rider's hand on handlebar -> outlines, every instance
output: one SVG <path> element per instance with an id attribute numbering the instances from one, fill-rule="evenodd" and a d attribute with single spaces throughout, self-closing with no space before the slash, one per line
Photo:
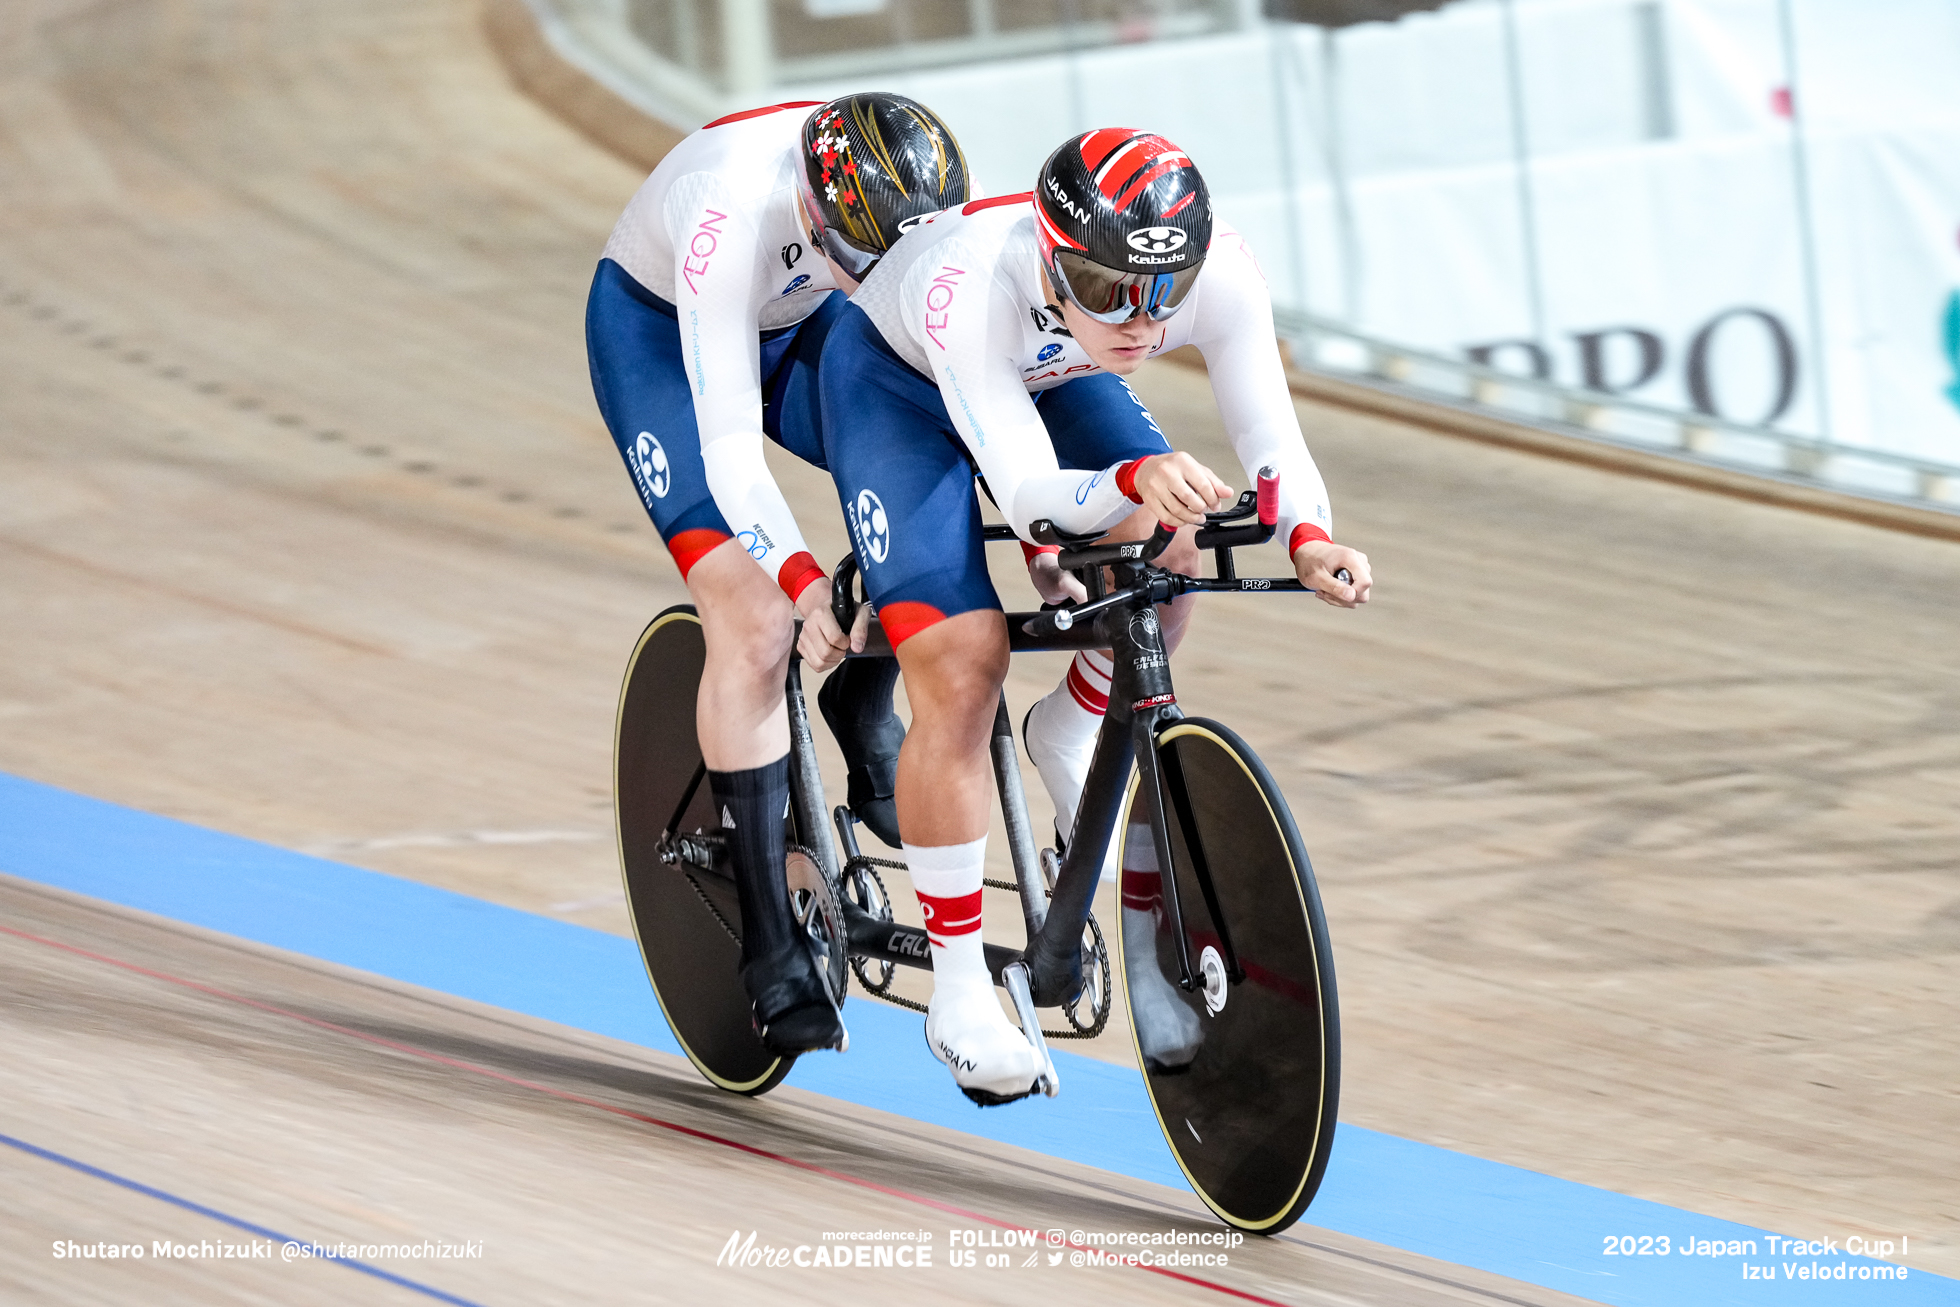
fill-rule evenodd
<path id="1" fill-rule="evenodd" d="M 1366 554 L 1329 541 L 1306 541 L 1292 554 L 1296 575 L 1302 584 L 1316 591 L 1319 598 L 1335 607 L 1354 608 L 1367 601 L 1373 584 Z M 1354 580 L 1345 584 L 1333 574 L 1345 568 Z"/>
<path id="2" fill-rule="evenodd" d="M 1134 486 L 1145 507 L 1154 513 L 1159 521 L 1176 526 L 1201 525 L 1206 512 L 1217 508 L 1234 497 L 1235 491 L 1187 453 L 1176 451 L 1147 458 L 1138 469 L 1134 479 Z"/>
<path id="3" fill-rule="evenodd" d="M 1029 561 L 1030 579 L 1044 603 L 1058 605 L 1084 602 L 1087 598 L 1086 588 L 1073 573 L 1064 571 L 1059 566 L 1057 553 L 1044 551 L 1034 555 Z"/>
<path id="4" fill-rule="evenodd" d="M 861 652 L 865 644 L 870 613 L 870 604 L 860 604 L 850 633 L 846 635 L 831 612 L 832 581 L 825 578 L 813 582 L 802 591 L 795 603 L 796 612 L 804 619 L 797 647 L 804 661 L 816 672 L 826 672 L 840 664 L 849 652 Z"/>

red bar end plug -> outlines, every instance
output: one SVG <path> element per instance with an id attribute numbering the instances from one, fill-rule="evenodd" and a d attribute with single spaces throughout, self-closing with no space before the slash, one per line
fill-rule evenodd
<path id="1" fill-rule="evenodd" d="M 1263 525 L 1271 526 L 1276 524 L 1279 516 L 1279 473 L 1269 465 L 1258 469 L 1256 499 L 1258 520 Z"/>

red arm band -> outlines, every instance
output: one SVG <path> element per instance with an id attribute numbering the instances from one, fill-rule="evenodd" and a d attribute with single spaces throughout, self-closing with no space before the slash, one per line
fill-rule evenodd
<path id="1" fill-rule="evenodd" d="M 1291 534 L 1288 550 L 1289 558 L 1303 545 L 1311 541 L 1331 542 L 1331 538 L 1325 531 L 1314 525 L 1304 522 L 1297 525 Z"/>
<path id="2" fill-rule="evenodd" d="M 1020 545 L 1026 563 L 1031 566 L 1035 557 L 1046 553 L 1060 553 L 1060 547 L 1049 545 L 1035 545 L 1022 541 Z"/>
<path id="3" fill-rule="evenodd" d="M 809 585 L 824 578 L 824 573 L 809 552 L 801 551 L 790 556 L 784 563 L 779 571 L 778 584 L 794 603 Z"/>
<path id="4" fill-rule="evenodd" d="M 1121 466 L 1116 472 L 1115 483 L 1118 489 L 1131 501 L 1139 504 L 1143 502 L 1135 487 L 1135 478 L 1140 467 L 1147 458 L 1138 458 Z"/>

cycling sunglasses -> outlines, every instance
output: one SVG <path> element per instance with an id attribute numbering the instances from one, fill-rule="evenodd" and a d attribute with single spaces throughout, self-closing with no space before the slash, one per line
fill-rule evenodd
<path id="1" fill-rule="evenodd" d="M 798 188 L 804 211 L 806 228 L 814 249 L 823 251 L 855 280 L 861 283 L 886 251 L 869 249 L 854 242 L 825 223 L 805 181 Z"/>
<path id="2" fill-rule="evenodd" d="M 1143 312 L 1154 322 L 1165 322 L 1181 308 L 1203 266 L 1199 264 L 1171 273 L 1130 273 L 1106 267 L 1070 250 L 1055 250 L 1053 271 L 1063 293 L 1076 307 L 1098 322 L 1121 325 Z"/>
<path id="3" fill-rule="evenodd" d="M 827 226 L 813 234 L 824 251 L 855 280 L 862 282 L 882 258 L 885 251 L 875 251 L 859 246 L 841 233 Z"/>

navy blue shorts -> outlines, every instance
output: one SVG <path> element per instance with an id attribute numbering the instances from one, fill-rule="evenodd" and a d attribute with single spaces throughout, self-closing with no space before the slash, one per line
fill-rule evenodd
<path id="1" fill-rule="evenodd" d="M 829 327 L 819 379 L 825 460 L 835 480 L 869 597 L 894 647 L 927 625 L 967 611 L 1002 608 L 986 567 L 974 467 L 944 405 L 938 386 L 897 356 L 861 308 L 848 304 Z M 1093 470 L 1169 451 L 1168 443 L 1143 403 L 1120 377 L 1101 372 L 1063 383 L 1033 397 L 1063 469 Z"/>
<path id="2" fill-rule="evenodd" d="M 692 563 L 733 534 L 709 492 L 675 307 L 639 284 L 616 261 L 602 259 L 589 294 L 586 323 L 589 364 L 597 403 L 646 509 L 685 576 Z M 797 325 L 762 333 L 760 355 L 764 434 L 818 468 L 825 466 L 818 418 L 817 365 L 825 335 L 847 302 L 841 293 L 827 296 L 816 312 Z"/>

